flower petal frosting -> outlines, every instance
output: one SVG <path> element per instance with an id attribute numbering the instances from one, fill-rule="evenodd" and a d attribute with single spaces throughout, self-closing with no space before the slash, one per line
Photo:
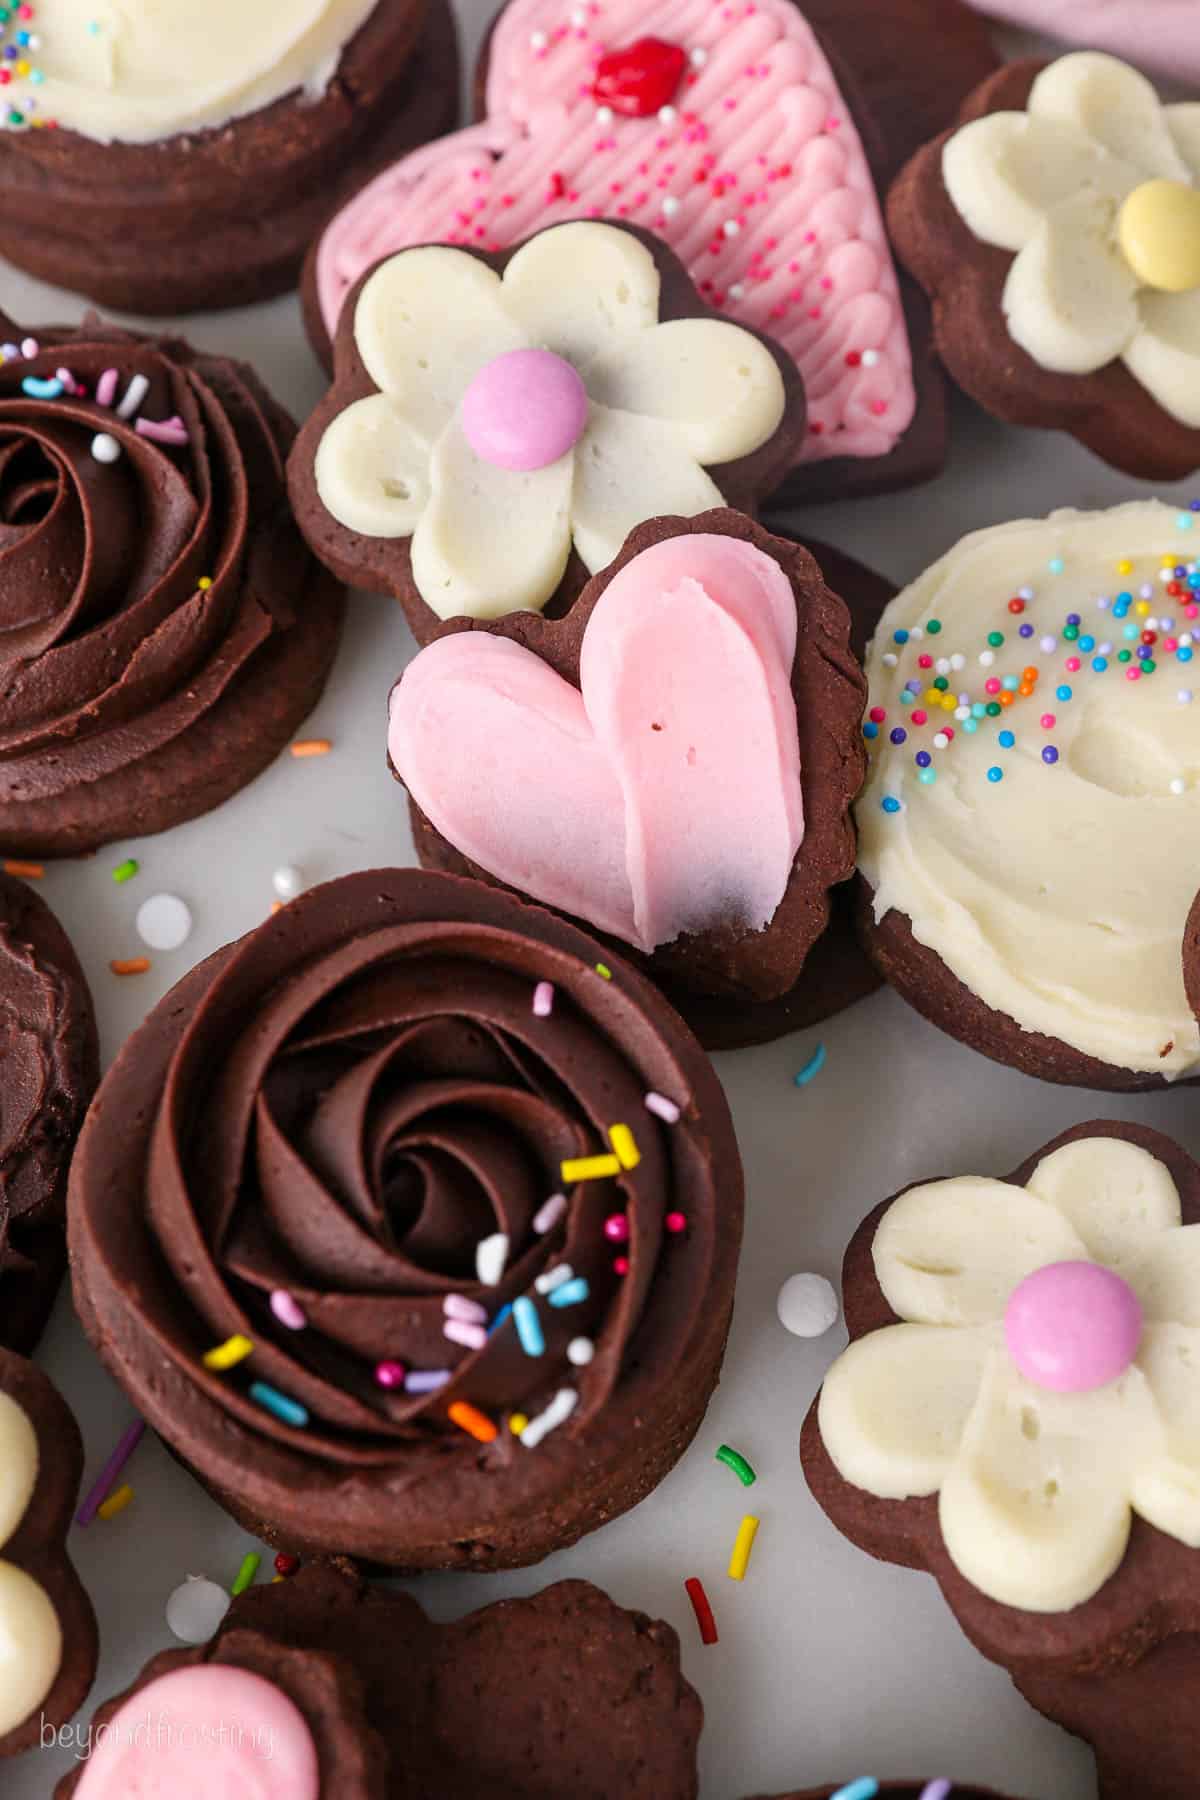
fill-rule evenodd
<path id="1" fill-rule="evenodd" d="M 785 401 L 783 378 L 771 351 L 751 333 L 722 320 L 698 317 L 659 321 L 660 276 L 653 253 L 635 234 L 609 225 L 577 221 L 542 232 L 514 252 L 501 276 L 483 260 L 449 246 L 424 246 L 394 255 L 365 281 L 354 311 L 354 341 L 362 367 L 378 391 L 335 415 L 315 453 L 315 477 L 320 501 L 338 522 L 366 536 L 412 536 L 412 575 L 422 599 L 440 616 L 490 617 L 545 605 L 562 579 L 572 542 L 591 573 L 613 560 L 630 528 L 647 518 L 672 513 L 690 517 L 721 503 L 721 492 L 704 465 L 732 463 L 765 445 L 782 423 Z M 504 467 L 480 454 L 461 427 L 460 404 L 472 380 L 500 357 L 519 350 L 548 350 L 576 368 L 589 398 L 589 420 L 574 447 L 546 466 Z"/>
<path id="2" fill-rule="evenodd" d="M 1011 337 L 1045 370 L 1087 375 L 1120 358 L 1163 410 L 1188 427 L 1200 426 L 1200 285 L 1169 295 L 1146 283 L 1129 259 L 1120 229 L 1121 205 L 1143 184 L 1156 179 L 1195 189 L 1200 181 L 1200 128 L 1195 105 L 1164 107 L 1149 80 L 1124 63 L 1098 52 L 1077 52 L 1048 65 L 1034 81 L 1025 113 L 995 112 L 962 126 L 944 145 L 941 168 L 946 190 L 963 220 L 979 240 L 1016 253 L 1003 292 L 1003 309 Z"/>
<path id="3" fill-rule="evenodd" d="M 1119 1567 L 1135 1512 L 1192 1547 L 1200 1545 L 1200 1413 L 1195 1376 L 1200 1356 L 1200 1226 L 1183 1226 L 1178 1191 L 1167 1167 L 1147 1150 L 1122 1138 L 1099 1135 L 1070 1140 L 1039 1161 L 1024 1188 L 970 1177 L 925 1184 L 905 1192 L 885 1210 L 872 1245 L 876 1274 L 888 1303 L 902 1321 L 855 1340 L 829 1372 L 818 1404 L 821 1436 L 843 1479 L 885 1500 L 939 1492 L 939 1523 L 948 1554 L 960 1573 L 991 1599 L 1032 1611 L 1064 1611 L 1089 1599 Z M 1066 1393 L 1023 1375 L 998 1323 L 1014 1288 L 1030 1273 L 1084 1260 L 1109 1269 L 1133 1292 L 1145 1321 L 1135 1353 L 1114 1379 Z"/>

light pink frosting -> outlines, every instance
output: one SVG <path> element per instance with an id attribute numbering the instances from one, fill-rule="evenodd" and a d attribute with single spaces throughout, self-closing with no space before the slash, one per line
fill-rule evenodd
<path id="1" fill-rule="evenodd" d="M 419 653 L 392 694 L 388 743 L 392 762 L 421 810 L 451 844 L 498 879 L 647 950 L 685 933 L 731 921 L 758 930 L 768 925 L 783 896 L 803 834 L 799 746 L 791 676 L 797 628 L 793 590 L 777 564 L 753 546 L 719 535 L 695 534 L 667 540 L 636 557 L 612 580 L 592 614 L 581 646 L 581 692 L 520 645 L 480 631 L 440 638 Z"/>
<path id="2" fill-rule="evenodd" d="M 1200 7 L 1195 0 L 969 0 L 978 11 L 1091 50 L 1103 50 L 1191 86 L 1200 84 Z"/>
<path id="3" fill-rule="evenodd" d="M 206 1664 L 177 1670 L 154 1681 L 131 1696 L 96 1737 L 76 1792 L 78 1800 L 215 1800 L 320 1800 L 320 1777 L 316 1750 L 306 1721 L 294 1703 L 274 1684 L 253 1673 L 226 1665 Z"/>
<path id="4" fill-rule="evenodd" d="M 322 313 L 331 333 L 346 292 L 369 265 L 397 249 L 435 240 L 501 250 L 549 224 L 584 215 L 630 220 L 661 235 L 687 265 L 704 298 L 738 321 L 768 332 L 785 346 L 804 374 L 811 423 L 800 460 L 886 455 L 911 421 L 915 407 L 910 350 L 881 211 L 860 137 L 814 35 L 793 0 L 593 0 L 512 0 L 501 13 L 491 42 L 485 122 L 420 149 L 377 177 L 332 221 L 319 246 L 316 281 Z M 651 35 L 698 54 L 674 99 L 675 117 L 599 119 L 591 84 L 601 54 Z"/>

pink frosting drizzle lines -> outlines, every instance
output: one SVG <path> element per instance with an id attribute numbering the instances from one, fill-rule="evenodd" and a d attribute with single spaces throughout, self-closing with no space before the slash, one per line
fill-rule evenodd
<path id="1" fill-rule="evenodd" d="M 323 315 L 331 327 L 349 285 L 378 257 L 412 244 L 440 240 L 497 250 L 554 221 L 589 215 L 628 219 L 662 234 L 686 263 L 706 299 L 739 321 L 769 332 L 785 345 L 805 375 L 811 426 L 801 460 L 886 454 L 909 424 L 915 409 L 910 350 L 882 214 L 860 138 L 823 53 L 793 0 L 605 0 L 571 11 L 564 0 L 510 0 L 491 40 L 486 121 L 415 152 L 377 178 L 332 222 L 321 243 L 316 274 Z M 705 54 L 678 91 L 673 118 L 599 120 L 590 85 L 600 53 L 651 34 Z"/>

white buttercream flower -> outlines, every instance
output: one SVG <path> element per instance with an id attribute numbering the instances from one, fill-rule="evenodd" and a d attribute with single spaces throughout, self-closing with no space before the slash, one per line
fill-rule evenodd
<path id="1" fill-rule="evenodd" d="M 1062 57 L 1037 75 L 1025 112 L 988 113 L 958 130 L 944 145 L 942 168 L 945 185 L 957 210 L 977 239 L 1016 253 L 1004 287 L 1003 306 L 1011 336 L 1043 369 L 1085 375 L 1120 359 L 1165 411 L 1189 428 L 1200 425 L 1200 103 L 1164 106 L 1146 77 L 1109 55 L 1082 52 Z"/>
<path id="2" fill-rule="evenodd" d="M 724 502 L 706 468 L 746 456 L 772 437 L 783 417 L 785 392 L 777 363 L 759 338 L 728 322 L 700 317 L 658 321 L 660 277 L 653 255 L 636 235 L 605 223 L 573 222 L 541 232 L 513 254 L 502 275 L 468 252 L 445 246 L 419 247 L 393 255 L 367 280 L 356 306 L 354 329 L 359 358 L 378 390 L 336 416 L 316 452 L 317 491 L 330 514 L 354 532 L 411 539 L 413 577 L 424 600 L 441 616 L 491 617 L 545 605 L 561 580 L 573 544 L 592 573 L 611 562 L 632 527 L 659 514 L 693 515 Z"/>
<path id="3" fill-rule="evenodd" d="M 1025 1188 L 976 1177 L 928 1183 L 905 1192 L 883 1215 L 872 1250 L 883 1296 L 904 1322 L 854 1340 L 828 1373 L 819 1403 L 822 1440 L 844 1480 L 882 1499 L 938 1494 L 940 1531 L 954 1565 L 977 1588 L 999 1602 L 1040 1612 L 1064 1611 L 1091 1597 L 1121 1564 L 1134 1513 L 1191 1548 L 1200 1548 L 1200 1225 L 1182 1226 L 1179 1194 L 1167 1166 L 1128 1140 L 1099 1136 L 1071 1141 L 1042 1158 Z"/>

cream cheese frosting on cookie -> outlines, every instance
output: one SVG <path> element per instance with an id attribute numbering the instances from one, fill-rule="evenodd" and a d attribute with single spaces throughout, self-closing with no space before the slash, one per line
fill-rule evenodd
<path id="1" fill-rule="evenodd" d="M 15 84 L 7 92 L 24 124 L 26 112 L 102 142 L 145 143 L 189 131 L 222 126 L 296 91 L 312 99 L 324 92 L 336 69 L 342 49 L 374 10 L 374 0 L 223 0 L 39 0 L 15 26 L 34 41 L 11 40 L 19 54 Z"/>
<path id="2" fill-rule="evenodd" d="M 986 529 L 968 536 L 891 603 L 869 652 L 871 769 L 857 810 L 860 868 L 873 891 L 876 920 L 892 909 L 907 917 L 914 937 L 990 1008 L 1113 1066 L 1179 1079 L 1200 1067 L 1200 1029 L 1185 994 L 1182 953 L 1185 924 L 1200 881 L 1200 703 L 1193 701 L 1193 639 L 1200 610 L 1200 511 L 1148 501 L 1094 513 L 1070 511 Z"/>

